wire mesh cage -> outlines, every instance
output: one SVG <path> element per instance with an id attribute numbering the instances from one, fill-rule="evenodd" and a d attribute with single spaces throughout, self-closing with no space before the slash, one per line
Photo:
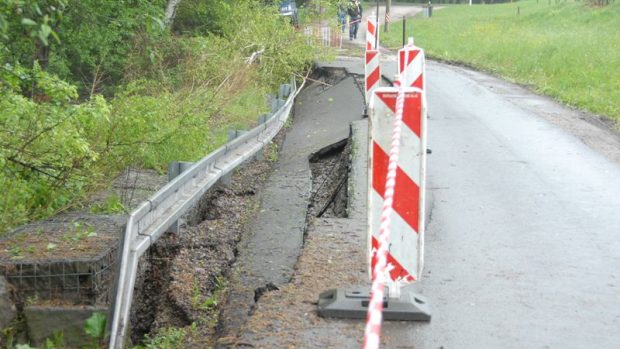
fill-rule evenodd
<path id="1" fill-rule="evenodd" d="M 29 303 L 73 304 L 88 305 L 105 304 L 110 300 L 118 256 L 119 239 L 123 228 L 124 220 L 122 216 L 109 216 L 82 215 L 78 216 L 65 216 L 20 227 L 0 242 L 0 272 L 15 289 L 22 301 Z"/>

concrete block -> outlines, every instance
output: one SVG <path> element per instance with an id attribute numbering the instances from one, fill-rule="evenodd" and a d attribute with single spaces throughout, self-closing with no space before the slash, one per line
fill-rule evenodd
<path id="1" fill-rule="evenodd" d="M 368 182 L 368 150 L 369 144 L 368 119 L 363 120 L 355 121 L 351 123 L 351 140 L 352 144 L 351 153 L 351 161 L 348 185 L 348 189 L 349 197 L 347 203 L 347 211 L 350 218 L 367 220 Z"/>
<path id="2" fill-rule="evenodd" d="M 6 328 L 17 316 L 17 311 L 11 299 L 10 300 L 9 286 L 6 280 L 3 276 L 0 276 L 0 330 Z"/>
<path id="3" fill-rule="evenodd" d="M 32 345 L 39 346 L 43 344 L 47 338 L 52 338 L 55 332 L 62 332 L 65 345 L 70 348 L 80 348 L 88 345 L 92 343 L 92 339 L 85 334 L 84 329 L 85 321 L 95 312 L 100 312 L 107 314 L 109 308 L 98 306 L 39 306 L 35 305 L 25 307 L 24 314 L 27 324 L 29 337 Z"/>

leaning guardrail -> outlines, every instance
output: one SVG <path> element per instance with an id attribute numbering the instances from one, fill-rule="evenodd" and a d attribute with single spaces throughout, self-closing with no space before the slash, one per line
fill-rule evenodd
<path id="1" fill-rule="evenodd" d="M 134 287 L 139 259 L 157 240 L 176 221 L 201 198 L 203 194 L 222 177 L 250 158 L 272 140 L 288 119 L 296 95 L 298 90 L 294 78 L 290 85 L 282 85 L 280 89 L 280 97 L 288 96 L 285 102 L 279 98 L 274 101 L 280 108 L 271 115 L 265 122 L 221 147 L 200 160 L 163 187 L 149 199 L 141 203 L 129 216 L 125 231 L 115 296 L 112 306 L 112 324 L 110 330 L 109 349 L 119 349 L 123 347 L 128 326 Z"/>

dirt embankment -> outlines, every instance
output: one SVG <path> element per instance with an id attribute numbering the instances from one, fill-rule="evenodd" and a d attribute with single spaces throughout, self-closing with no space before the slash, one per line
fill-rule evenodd
<path id="1" fill-rule="evenodd" d="M 284 130 L 265 148 L 263 159 L 251 161 L 233 174 L 231 185 L 215 188 L 203 198 L 197 207 L 185 217 L 185 224 L 181 226 L 180 233 L 165 235 L 150 249 L 140 262 L 141 275 L 137 281 L 132 312 L 132 339 L 134 343 L 142 341 L 146 335 L 152 338 L 169 328 L 183 328 L 185 333 L 182 342 L 174 345 L 190 348 L 211 346 L 214 342 L 221 304 L 225 304 L 231 267 L 237 255 L 237 246 L 243 235 L 249 218 L 255 214 L 260 202 L 262 185 L 267 178 L 277 157 L 278 146 L 284 138 Z"/>

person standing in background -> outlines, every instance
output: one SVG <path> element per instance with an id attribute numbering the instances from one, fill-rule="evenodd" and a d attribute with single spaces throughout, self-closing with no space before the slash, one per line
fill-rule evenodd
<path id="1" fill-rule="evenodd" d="M 342 33 L 346 32 L 345 31 L 346 21 L 347 10 L 346 12 L 346 7 L 344 4 L 344 0 L 339 0 L 337 6 L 338 22 L 341 28 Z"/>
<path id="2" fill-rule="evenodd" d="M 357 35 L 358 28 L 362 18 L 362 6 L 358 0 L 352 0 L 349 4 L 348 9 L 348 13 L 350 17 L 350 28 L 349 32 L 350 36 L 350 40 L 356 39 Z"/>

